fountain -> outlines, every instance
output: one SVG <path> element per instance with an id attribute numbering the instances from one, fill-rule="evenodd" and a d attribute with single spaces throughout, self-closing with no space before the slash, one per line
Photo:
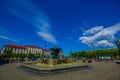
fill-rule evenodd
<path id="1" fill-rule="evenodd" d="M 57 47 L 49 49 L 51 50 L 51 52 L 48 59 L 42 59 L 44 60 L 40 59 L 36 61 L 28 62 L 21 65 L 23 67 L 24 67 L 37 71 L 44 73 L 53 72 L 59 71 L 72 69 L 77 68 L 84 68 L 85 66 L 85 68 L 89 66 L 87 65 L 86 64 L 81 62 L 81 63 L 74 62 L 71 58 L 66 58 L 63 54 L 61 50 L 61 48 L 55 48 Z"/>
<path id="2" fill-rule="evenodd" d="M 49 66 L 52 67 L 54 66 L 54 59 L 57 59 L 58 57 L 58 55 L 61 49 L 59 48 L 51 48 L 51 50 L 49 62 Z"/>

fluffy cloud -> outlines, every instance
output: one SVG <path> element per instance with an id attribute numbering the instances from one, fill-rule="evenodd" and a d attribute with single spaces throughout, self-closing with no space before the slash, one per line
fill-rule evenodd
<path id="1" fill-rule="evenodd" d="M 82 37 L 79 38 L 80 41 L 85 44 L 91 47 L 113 47 L 114 45 L 114 43 L 113 43 L 115 39 L 115 36 L 114 36 L 119 30 L 120 32 L 120 23 L 113 25 L 109 27 L 105 28 L 102 26 L 100 26 L 94 27 L 84 32 Z"/>
<path id="2" fill-rule="evenodd" d="M 28 0 L 6 0 L 4 5 L 6 9 L 8 9 L 9 12 L 21 19 L 26 20 L 24 21 L 28 22 L 36 27 L 37 27 L 38 31 L 37 29 L 36 33 L 37 31 L 38 36 L 39 36 L 45 40 L 52 43 L 56 43 L 57 42 L 55 38 L 52 34 L 51 29 L 50 21 L 48 17 L 43 11 L 39 9 L 39 7 Z M 38 33 L 42 33 L 47 34 L 45 35 L 38 34 Z M 47 35 L 48 35 L 49 36 L 45 36 Z M 54 37 L 54 41 L 53 39 Z"/>
<path id="3" fill-rule="evenodd" d="M 91 34 L 95 34 L 102 30 L 103 28 L 103 26 L 97 26 L 95 27 L 90 29 L 84 32 L 83 35 Z"/>
<path id="4" fill-rule="evenodd" d="M 97 45 L 101 46 L 105 45 L 103 46 L 114 46 L 113 43 L 111 43 L 106 40 L 100 40 L 102 41 L 98 41 L 97 44 Z"/>

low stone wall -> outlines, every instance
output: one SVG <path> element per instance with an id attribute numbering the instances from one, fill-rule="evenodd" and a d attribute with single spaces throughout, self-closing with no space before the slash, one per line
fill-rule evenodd
<path id="1" fill-rule="evenodd" d="M 41 73 L 49 73 L 62 71 L 65 70 L 63 71 L 73 69 L 83 68 L 81 69 L 86 68 L 89 66 L 87 65 L 77 65 L 65 66 L 61 66 L 53 67 L 55 66 L 51 67 L 42 67 L 44 66 L 40 67 L 32 65 L 29 65 L 23 64 L 20 66 L 27 68 L 31 70 L 33 70 L 37 71 Z"/>

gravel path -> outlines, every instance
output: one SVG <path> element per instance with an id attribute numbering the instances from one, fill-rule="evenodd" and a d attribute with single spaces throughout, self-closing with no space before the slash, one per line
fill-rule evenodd
<path id="1" fill-rule="evenodd" d="M 73 71 L 62 73 L 60 74 L 46 75 L 37 74 L 39 75 L 32 75 L 31 73 L 31 75 L 17 68 L 19 66 L 20 66 L 21 63 L 14 63 L 10 64 L 0 65 L 0 80 L 120 80 L 120 64 L 116 64 L 115 62 L 92 62 L 94 63 L 90 63 L 89 65 L 95 67 L 91 69 L 85 69 Z"/>

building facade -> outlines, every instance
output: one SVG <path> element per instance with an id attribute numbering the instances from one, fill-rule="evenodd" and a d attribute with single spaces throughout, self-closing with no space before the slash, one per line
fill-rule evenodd
<path id="1" fill-rule="evenodd" d="M 9 51 L 13 51 L 11 52 L 17 54 L 18 53 L 22 53 L 26 54 L 31 53 L 36 55 L 39 54 L 43 54 L 44 52 L 44 55 L 49 55 L 50 51 L 51 50 L 48 50 L 41 48 L 37 46 L 28 45 L 24 46 L 12 44 L 6 44 L 8 45 L 4 45 L 1 51 L 1 53 L 7 54 Z"/>

